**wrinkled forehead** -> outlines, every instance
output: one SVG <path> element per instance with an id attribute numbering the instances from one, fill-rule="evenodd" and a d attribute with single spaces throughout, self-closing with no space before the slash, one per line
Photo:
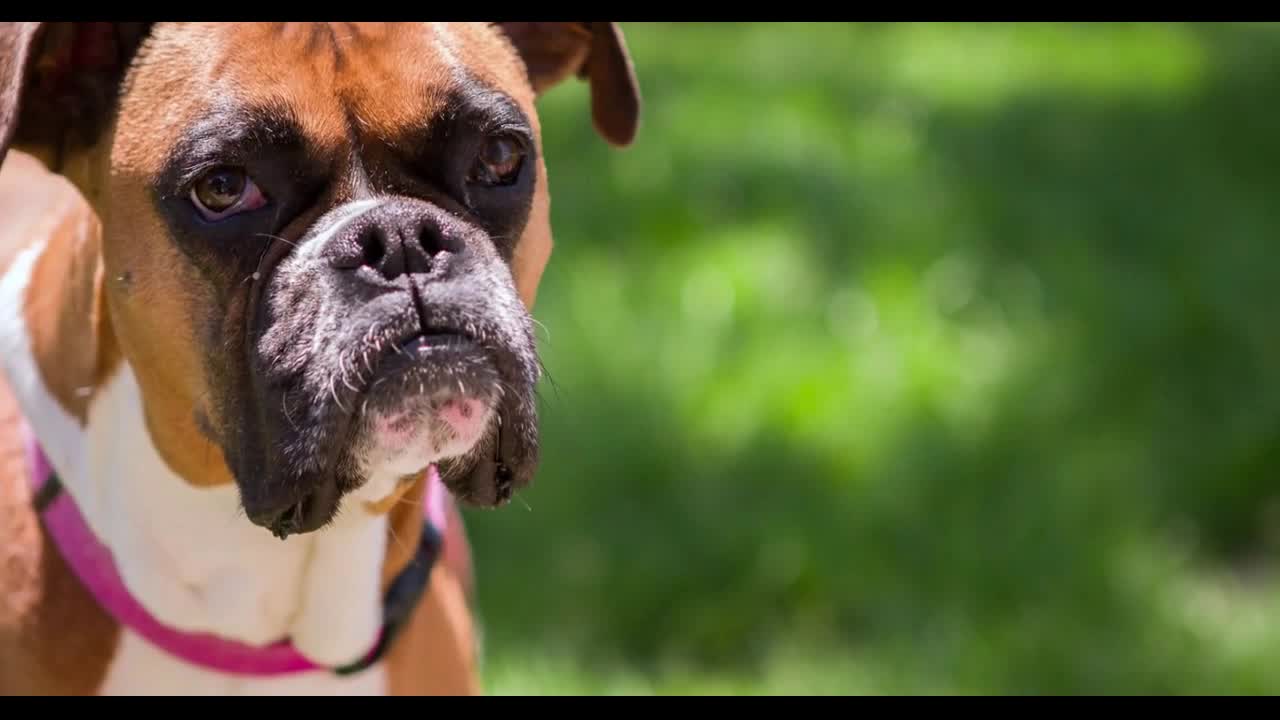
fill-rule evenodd
<path id="1" fill-rule="evenodd" d="M 370 137 L 390 142 L 427 125 L 432 119 L 450 111 L 458 98 L 490 97 L 518 106 L 538 134 L 532 91 L 518 56 L 499 31 L 485 23 L 427 23 L 199 23 L 157 24 L 125 84 L 121 116 L 132 132 L 119 134 L 113 162 L 145 172 L 156 172 L 160 158 L 155 148 L 172 148 L 182 141 L 184 132 L 205 118 L 237 108 L 273 108 L 285 111 L 311 145 L 336 149 Z"/>

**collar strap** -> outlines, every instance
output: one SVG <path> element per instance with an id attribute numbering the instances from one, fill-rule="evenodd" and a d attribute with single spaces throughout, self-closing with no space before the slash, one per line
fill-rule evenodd
<path id="1" fill-rule="evenodd" d="M 28 456 L 34 493 L 33 502 L 54 545 L 71 570 L 99 604 L 113 618 L 167 652 L 193 664 L 221 672 L 244 675 L 267 676 L 326 670 L 342 676 L 361 672 L 382 659 L 425 592 L 433 568 L 442 550 L 446 518 L 444 507 L 446 493 L 435 467 L 430 467 L 424 505 L 426 520 L 415 556 L 391 583 L 383 597 L 383 624 L 377 640 L 364 657 L 341 667 L 326 667 L 309 661 L 287 640 L 260 647 L 206 633 L 191 633 L 168 627 L 151 615 L 131 594 L 120 577 L 109 550 L 98 541 L 37 442 L 28 441 Z"/>

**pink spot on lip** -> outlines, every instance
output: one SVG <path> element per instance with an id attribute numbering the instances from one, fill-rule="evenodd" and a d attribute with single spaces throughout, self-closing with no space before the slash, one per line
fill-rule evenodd
<path id="1" fill-rule="evenodd" d="M 389 417 L 381 417 L 376 420 L 376 433 L 386 442 L 396 445 L 404 444 L 413 436 L 415 429 L 413 423 L 409 422 L 405 414 L 399 414 Z"/>
<path id="2" fill-rule="evenodd" d="M 449 424 L 460 436 L 470 437 L 478 433 L 484 406 L 481 401 L 468 398 L 454 398 L 444 403 L 438 410 L 439 417 Z"/>

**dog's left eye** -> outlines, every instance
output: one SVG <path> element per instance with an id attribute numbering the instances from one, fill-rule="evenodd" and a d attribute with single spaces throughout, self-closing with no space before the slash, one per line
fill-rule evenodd
<path id="1" fill-rule="evenodd" d="M 502 186 L 512 184 L 518 180 L 525 156 L 523 145 L 514 137 L 507 135 L 499 135 L 488 138 L 482 145 L 468 176 L 469 183 L 487 186 Z"/>
<path id="2" fill-rule="evenodd" d="M 266 203 L 266 199 L 256 184 L 242 169 L 231 167 L 217 167 L 207 172 L 196 181 L 190 193 L 190 199 L 202 216 L 207 220 L 220 220 L 233 215 L 261 207 Z"/>

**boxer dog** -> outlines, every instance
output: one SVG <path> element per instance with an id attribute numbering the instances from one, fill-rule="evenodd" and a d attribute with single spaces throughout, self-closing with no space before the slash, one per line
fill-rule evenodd
<path id="1" fill-rule="evenodd" d="M 210 23 L 7 23 L 0 27 L 0 520 L 0 694 L 468 694 L 481 692 L 471 586 L 458 506 L 500 507 L 533 478 L 539 455 L 535 390 L 540 368 L 529 312 L 552 246 L 548 185 L 535 102 L 546 90 L 574 76 L 589 84 L 592 125 L 616 148 L 635 140 L 641 98 L 623 37 L 614 23 Z"/>

